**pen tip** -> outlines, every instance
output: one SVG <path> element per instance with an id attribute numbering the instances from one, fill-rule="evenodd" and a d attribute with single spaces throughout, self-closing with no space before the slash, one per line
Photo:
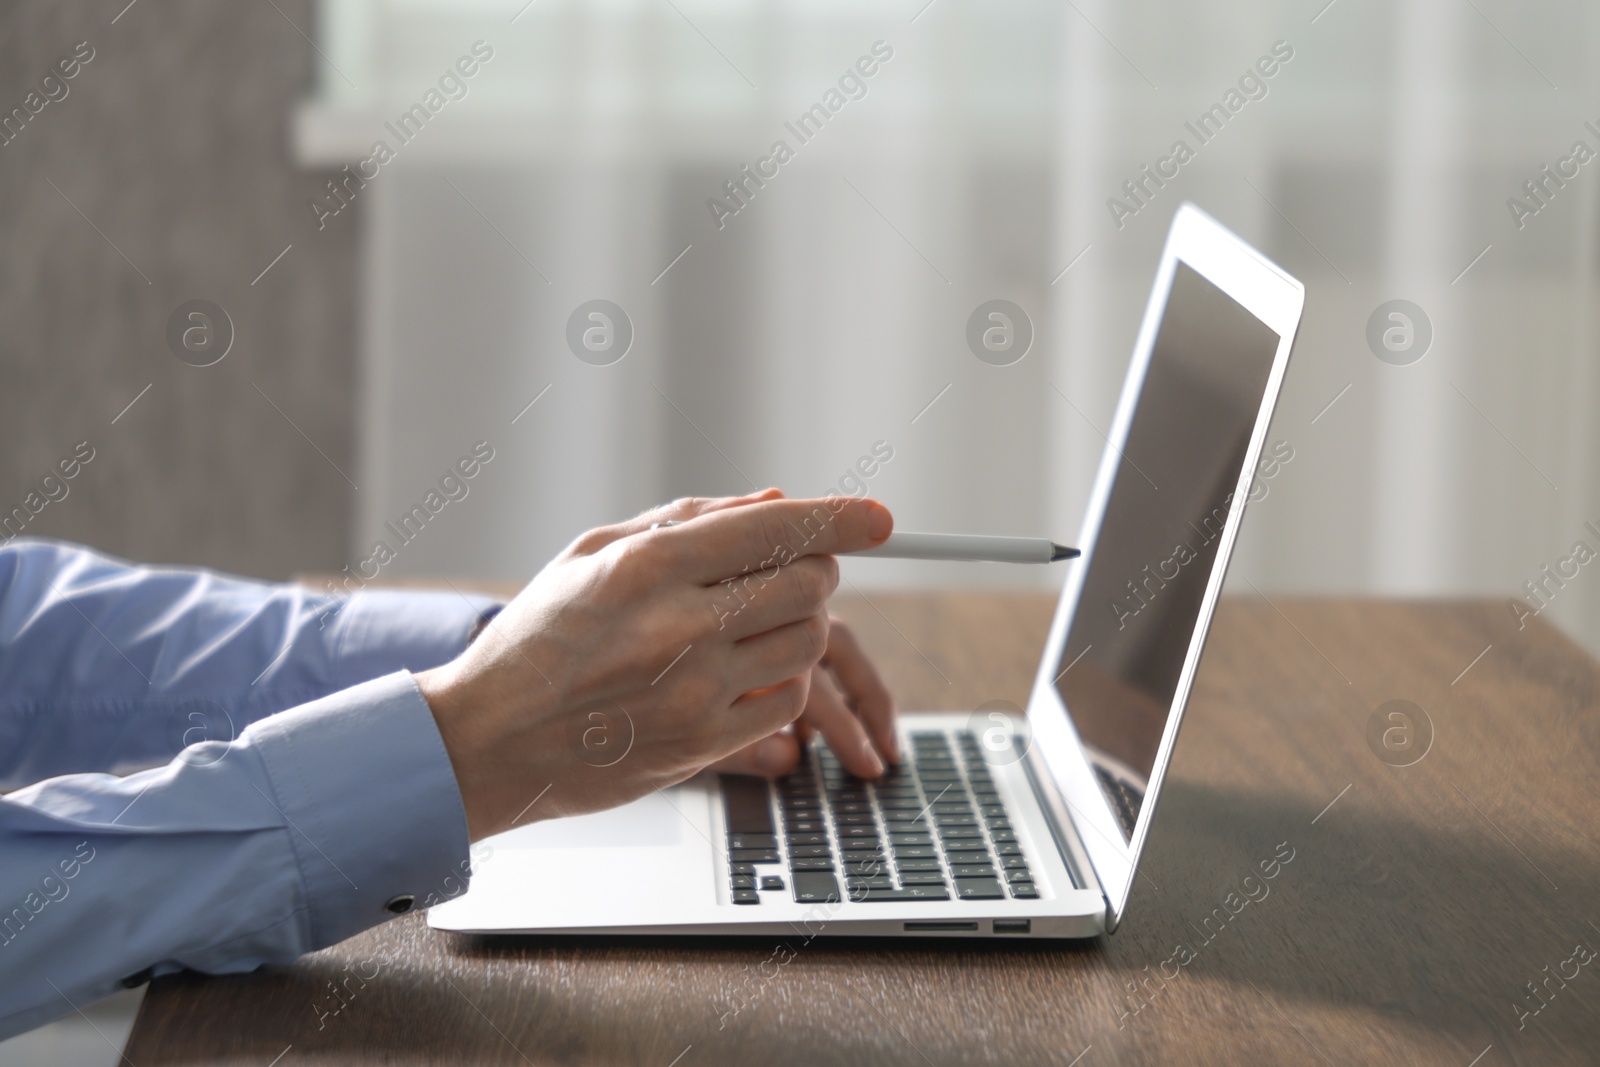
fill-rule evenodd
<path id="1" fill-rule="evenodd" d="M 1051 562 L 1080 557 L 1080 549 L 1057 544 L 1053 544 L 1052 549 Z"/>

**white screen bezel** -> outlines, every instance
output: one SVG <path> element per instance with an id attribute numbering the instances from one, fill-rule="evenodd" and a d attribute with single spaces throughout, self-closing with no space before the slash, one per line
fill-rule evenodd
<path id="1" fill-rule="evenodd" d="M 1078 545 L 1084 554 L 1070 566 L 1027 711 L 1034 746 L 1070 817 L 1107 900 L 1107 931 L 1113 931 L 1121 921 L 1191 687 L 1245 508 L 1231 507 L 1218 545 L 1216 561 L 1207 586 L 1134 831 L 1126 844 L 1054 683 L 1058 665 L 1089 566 L 1179 261 L 1195 270 L 1276 332 L 1280 339 L 1233 497 L 1244 501 L 1266 436 L 1304 305 L 1304 286 L 1194 205 L 1184 202 L 1173 219 L 1085 516 Z"/>

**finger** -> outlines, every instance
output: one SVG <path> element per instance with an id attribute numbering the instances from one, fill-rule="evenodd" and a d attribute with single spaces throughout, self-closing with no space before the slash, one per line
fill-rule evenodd
<path id="1" fill-rule="evenodd" d="M 711 769 L 721 773 L 742 774 L 776 777 L 790 773 L 800 762 L 801 744 L 798 738 L 789 732 L 779 732 L 761 739 L 711 765 Z"/>
<path id="2" fill-rule="evenodd" d="M 734 497 L 701 498 L 697 497 L 683 498 L 649 509 L 632 518 L 589 531 L 579 539 L 583 554 L 591 554 L 624 537 L 646 532 L 656 523 L 667 522 L 683 523 L 699 516 L 745 505 L 783 498 L 782 490 L 775 488 L 768 488 L 755 493 Z"/>
<path id="3" fill-rule="evenodd" d="M 848 707 L 825 671 L 817 671 L 813 677 L 808 700 L 801 717 L 821 733 L 846 770 L 858 777 L 872 779 L 884 774 L 885 765 L 862 723 Z"/>
<path id="4" fill-rule="evenodd" d="M 730 706 L 726 718 L 732 743 L 727 755 L 731 755 L 783 730 L 799 718 L 808 700 L 811 676 L 809 669 L 776 685 L 746 693 Z"/>
<path id="5" fill-rule="evenodd" d="M 892 532 L 893 518 L 886 507 L 874 500 L 843 497 L 800 500 L 773 499 L 707 514 L 666 532 L 681 550 L 687 576 L 706 585 L 757 570 L 768 571 L 804 556 L 861 550 L 881 543 Z"/>
<path id="6" fill-rule="evenodd" d="M 830 623 L 828 647 L 821 664 L 836 678 L 846 702 L 866 725 L 877 746 L 878 751 L 890 763 L 897 764 L 902 760 L 896 726 L 896 710 L 893 696 L 850 628 L 834 619 Z"/>
<path id="7" fill-rule="evenodd" d="M 740 640 L 820 613 L 838 585 L 838 565 L 831 556 L 801 558 L 784 567 L 772 569 L 774 573 L 757 572 L 723 583 L 703 594 L 711 596 L 713 613 L 717 620 L 719 635 L 725 639 Z"/>
<path id="8" fill-rule="evenodd" d="M 731 659 L 723 674 L 731 691 L 745 693 L 782 682 L 795 676 L 808 674 L 826 651 L 828 622 L 825 615 L 819 613 L 806 618 L 740 641 L 732 646 Z"/>

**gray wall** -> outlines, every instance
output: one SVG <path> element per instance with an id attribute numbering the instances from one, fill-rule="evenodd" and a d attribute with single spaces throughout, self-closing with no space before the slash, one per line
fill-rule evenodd
<path id="1" fill-rule="evenodd" d="M 126 0 L 98 0 L 91 4 L 22 0 L 0 12 L 0 114 L 9 113 L 78 42 L 88 41 L 96 55 L 69 83 L 67 97 L 47 104 L 0 153 L 0 513 L 8 513 L 73 445 L 88 440 L 97 454 L 60 501 L 48 504 L 28 526 L 28 534 L 73 539 L 137 559 L 201 564 L 270 577 L 342 566 L 353 493 L 339 469 L 351 474 L 352 346 L 356 224 L 316 231 L 305 202 L 325 178 L 291 163 L 286 127 L 292 106 L 312 82 L 317 57 L 300 30 L 313 35 L 312 0 L 222 4 L 200 0 L 142 0 L 118 16 Z M 237 338 L 221 363 L 197 369 L 174 357 L 164 337 L 172 309 L 189 298 L 214 301 L 232 316 Z M 250 282 L 291 242 L 293 248 L 253 287 Z M 112 421 L 147 384 L 152 388 L 113 425 Z"/>

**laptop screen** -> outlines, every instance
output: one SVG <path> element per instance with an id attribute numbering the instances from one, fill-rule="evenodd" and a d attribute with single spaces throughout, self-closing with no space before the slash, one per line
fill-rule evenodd
<path id="1" fill-rule="evenodd" d="M 1056 687 L 1090 756 L 1114 776 L 1129 779 L 1143 791 L 1154 765 L 1217 554 L 1232 499 L 1281 338 L 1251 312 L 1179 260 L 1101 524 L 1089 556 L 1079 599 L 1056 671 Z M 1100 782 L 1115 808 L 1107 781 Z"/>

